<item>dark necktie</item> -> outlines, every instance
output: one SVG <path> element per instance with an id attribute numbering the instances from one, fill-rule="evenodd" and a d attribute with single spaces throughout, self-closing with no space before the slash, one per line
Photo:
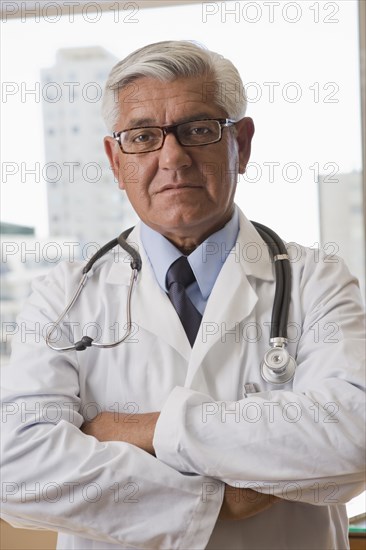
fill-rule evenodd
<path id="1" fill-rule="evenodd" d="M 201 322 L 202 316 L 195 307 L 189 298 L 186 292 L 187 287 L 196 280 L 193 272 L 186 257 L 182 255 L 171 265 L 167 272 L 166 279 L 166 283 L 169 297 L 176 310 L 184 328 L 192 348 Z"/>

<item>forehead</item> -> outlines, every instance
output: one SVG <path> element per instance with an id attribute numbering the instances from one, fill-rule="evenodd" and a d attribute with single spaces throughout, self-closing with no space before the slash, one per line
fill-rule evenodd
<path id="1" fill-rule="evenodd" d="M 225 111 L 215 103 L 219 86 L 212 78 L 206 77 L 181 78 L 165 82 L 149 77 L 141 77 L 130 83 L 120 91 L 118 98 L 119 108 L 118 123 L 124 127 L 143 124 L 155 124 L 164 125 L 191 119 L 196 116 L 200 118 L 209 117 L 226 117 Z"/>

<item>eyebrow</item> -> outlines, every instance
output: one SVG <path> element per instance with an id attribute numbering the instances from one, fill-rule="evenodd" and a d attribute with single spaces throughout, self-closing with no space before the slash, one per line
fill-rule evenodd
<path id="1" fill-rule="evenodd" d="M 127 128 L 124 129 L 129 129 L 150 126 L 160 126 L 155 119 L 151 118 L 135 118 L 130 120 Z M 215 118 L 224 118 L 220 116 L 215 116 L 209 113 L 205 112 L 200 113 L 194 114 L 177 119 L 173 125 L 180 124 L 187 122 L 198 120 L 208 119 Z"/>

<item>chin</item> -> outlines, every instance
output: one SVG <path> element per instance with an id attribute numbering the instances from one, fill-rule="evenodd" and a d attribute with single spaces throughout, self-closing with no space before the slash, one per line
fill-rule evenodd
<path id="1" fill-rule="evenodd" d="M 203 216 L 201 212 L 200 215 L 180 217 L 181 218 L 173 217 L 166 219 L 160 218 L 153 228 L 154 229 L 170 239 L 175 236 L 182 238 L 186 237 L 194 239 L 196 241 L 201 242 L 207 238 L 211 233 L 215 232 L 219 224 L 217 219 L 209 216 Z"/>

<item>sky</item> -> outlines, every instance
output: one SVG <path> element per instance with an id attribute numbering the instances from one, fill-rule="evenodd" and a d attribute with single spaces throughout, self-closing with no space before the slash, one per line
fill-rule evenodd
<path id="1" fill-rule="evenodd" d="M 100 45 L 120 59 L 146 43 L 170 39 L 194 39 L 231 59 L 239 69 L 248 94 L 248 115 L 254 119 L 256 130 L 250 163 L 246 175 L 239 180 L 236 200 L 249 218 L 269 224 L 285 238 L 311 246 L 319 240 L 317 176 L 321 173 L 332 175 L 361 169 L 358 56 L 357 3 L 353 0 L 333 2 L 282 2 L 208 2 L 185 6 L 146 9 L 143 2 L 132 2 L 108 12 L 86 11 L 82 14 L 56 18 L 43 11 L 22 21 L 8 20 L 2 24 L 1 50 L 2 99 L 1 103 L 2 127 L 2 220 L 34 226 L 38 236 L 47 236 L 46 185 L 41 175 L 45 163 L 43 134 L 41 69 L 54 65 L 58 48 Z"/>

